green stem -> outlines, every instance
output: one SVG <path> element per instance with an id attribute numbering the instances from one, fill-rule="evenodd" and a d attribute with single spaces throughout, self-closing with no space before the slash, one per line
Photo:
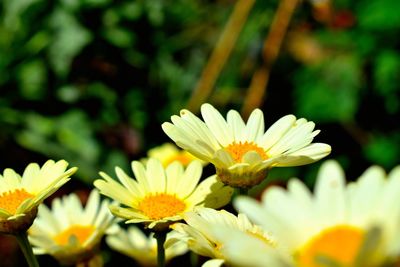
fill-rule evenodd
<path id="1" fill-rule="evenodd" d="M 165 253 L 164 244 L 166 239 L 167 231 L 157 231 L 159 232 L 155 232 L 154 237 L 156 238 L 157 242 L 157 259 L 158 267 L 164 267 L 165 265 Z"/>
<path id="2" fill-rule="evenodd" d="M 20 232 L 15 235 L 16 237 L 20 247 L 30 267 L 39 267 L 38 261 L 33 253 L 33 251 L 28 239 L 27 234 L 26 232 Z"/>

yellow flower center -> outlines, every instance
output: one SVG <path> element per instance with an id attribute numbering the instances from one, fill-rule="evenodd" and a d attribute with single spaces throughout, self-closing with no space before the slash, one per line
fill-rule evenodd
<path id="1" fill-rule="evenodd" d="M 169 164 L 175 161 L 179 161 L 183 166 L 188 166 L 190 162 L 195 158 L 189 154 L 182 151 L 165 160 L 164 164 L 164 167 L 168 166 Z"/>
<path id="2" fill-rule="evenodd" d="M 261 157 L 264 160 L 268 159 L 268 155 L 265 153 L 264 149 L 258 146 L 253 142 L 247 142 L 247 141 L 243 143 L 241 142 L 234 142 L 226 147 L 225 149 L 230 153 L 235 162 L 241 162 L 242 160 L 243 155 L 250 151 L 254 151 L 258 153 Z"/>
<path id="3" fill-rule="evenodd" d="M 79 243 L 79 244 L 83 244 L 90 236 L 94 231 L 95 227 L 91 225 L 86 226 L 78 225 L 74 225 L 66 229 L 54 237 L 55 242 L 60 245 L 67 245 L 69 242 L 70 237 L 75 236 Z"/>
<path id="4" fill-rule="evenodd" d="M 318 257 L 320 256 L 335 261 L 341 266 L 352 266 L 352 264 L 355 260 L 363 241 L 364 233 L 361 229 L 355 227 L 342 225 L 333 227 L 322 232 L 311 240 L 302 248 L 297 256 L 298 264 L 301 267 L 325 267 L 326 265 L 318 262 Z"/>
<path id="5" fill-rule="evenodd" d="M 176 196 L 163 193 L 153 195 L 147 196 L 139 203 L 139 209 L 149 218 L 153 220 L 158 220 L 166 217 L 170 217 L 178 214 L 184 211 L 187 205 L 181 200 L 176 197 Z"/>
<path id="6" fill-rule="evenodd" d="M 27 192 L 23 189 L 15 189 L 17 190 L 5 192 L 1 194 L 0 195 L 0 208 L 1 208 L 7 211 L 11 214 L 15 214 L 15 213 L 17 209 L 24 200 L 34 197 L 35 196 Z"/>

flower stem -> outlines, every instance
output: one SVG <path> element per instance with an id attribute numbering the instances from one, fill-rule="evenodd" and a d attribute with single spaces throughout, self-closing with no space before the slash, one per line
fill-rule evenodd
<path id="1" fill-rule="evenodd" d="M 167 231 L 157 231 L 156 233 L 155 231 L 154 237 L 156 238 L 157 242 L 157 257 L 158 267 L 164 267 L 165 265 L 165 253 L 164 244 L 166 239 Z"/>
<path id="2" fill-rule="evenodd" d="M 30 267 L 39 267 L 39 264 L 34 254 L 33 255 L 33 251 L 28 239 L 27 234 L 26 232 L 20 232 L 15 235 L 19 244 L 20 247 Z"/>

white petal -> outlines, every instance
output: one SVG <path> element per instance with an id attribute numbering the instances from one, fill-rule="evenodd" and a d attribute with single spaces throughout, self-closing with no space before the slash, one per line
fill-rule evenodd
<path id="1" fill-rule="evenodd" d="M 242 141 L 242 138 L 245 127 L 245 124 L 243 120 L 238 112 L 234 110 L 230 110 L 227 115 L 227 123 L 229 126 L 229 128 L 234 139 L 234 141 L 239 142 L 237 141 Z"/>
<path id="2" fill-rule="evenodd" d="M 214 107 L 209 104 L 204 104 L 201 106 L 201 110 L 202 116 L 207 126 L 218 141 L 223 147 L 225 147 L 232 143 L 234 141 L 234 137 L 229 129 L 228 125 L 226 121 L 222 116 Z"/>
<path id="3" fill-rule="evenodd" d="M 263 113 L 260 109 L 255 109 L 251 114 L 247 122 L 242 141 L 251 141 L 256 142 L 264 133 L 264 118 Z"/>
<path id="4" fill-rule="evenodd" d="M 287 115 L 281 118 L 272 125 L 260 139 L 258 143 L 266 150 L 267 150 L 271 147 L 283 137 L 286 133 L 288 131 L 291 129 L 296 121 L 296 117 L 292 115 Z"/>
<path id="5" fill-rule="evenodd" d="M 337 223 L 344 222 L 346 213 L 345 184 L 345 176 L 343 171 L 339 164 L 336 161 L 330 160 L 323 163 L 320 168 L 317 179 L 315 189 L 315 201 L 316 207 L 322 221 L 331 224 Z"/>

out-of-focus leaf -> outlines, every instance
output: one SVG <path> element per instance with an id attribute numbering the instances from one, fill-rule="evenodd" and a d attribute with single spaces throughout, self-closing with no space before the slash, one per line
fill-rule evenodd
<path id="1" fill-rule="evenodd" d="M 81 111 L 75 110 L 69 112 L 64 114 L 57 119 L 56 134 L 57 139 L 61 144 L 75 153 L 86 160 L 94 163 L 99 155 L 99 148 L 97 142 L 95 141 L 89 119 Z"/>
<path id="2" fill-rule="evenodd" d="M 392 134 L 390 135 L 376 135 L 364 148 L 364 153 L 367 159 L 376 164 L 378 164 L 388 168 L 391 168 L 397 164 L 400 156 L 400 149 L 398 145 L 400 142 L 400 134 Z"/>
<path id="3" fill-rule="evenodd" d="M 49 49 L 50 60 L 55 70 L 59 75 L 64 76 L 69 72 L 69 68 L 72 60 L 91 39 L 92 37 L 89 31 L 82 27 L 73 15 L 61 9 L 57 9 L 52 15 L 50 19 L 50 26 L 54 32 L 54 38 Z"/>
<path id="4" fill-rule="evenodd" d="M 116 150 L 112 150 L 107 152 L 106 158 L 105 162 L 107 163 L 103 166 L 102 166 L 100 171 L 102 171 L 110 174 L 115 172 L 115 166 L 117 166 L 124 170 L 128 170 L 130 165 L 126 157 L 121 151 Z"/>
<path id="5" fill-rule="evenodd" d="M 143 12 L 143 7 L 140 3 L 136 2 L 129 1 L 129 2 L 122 4 L 120 10 L 121 15 L 125 17 L 124 18 L 131 20 L 135 20 L 141 16 Z"/>
<path id="6" fill-rule="evenodd" d="M 399 110 L 400 103 L 399 99 L 396 95 L 400 88 L 400 54 L 395 51 L 391 50 L 385 50 L 377 55 L 376 60 L 374 66 L 373 79 L 374 77 L 374 89 L 382 96 L 385 101 L 385 107 L 387 111 L 391 114 L 393 114 Z"/>
<path id="7" fill-rule="evenodd" d="M 118 113 L 118 109 L 117 105 L 118 97 L 117 93 L 111 88 L 101 83 L 93 83 L 88 86 L 85 90 L 85 97 L 95 98 L 101 101 L 102 108 L 97 111 L 98 116 L 98 120 L 102 123 L 109 124 L 107 125 L 117 124 L 120 119 L 120 114 Z"/>
<path id="8" fill-rule="evenodd" d="M 53 119 L 45 117 L 35 113 L 28 113 L 30 114 L 26 114 L 25 119 L 26 126 L 29 131 L 37 133 L 37 134 L 47 138 L 48 137 L 49 137 L 55 133 L 55 127 L 56 123 Z"/>
<path id="9" fill-rule="evenodd" d="M 19 87 L 21 92 L 21 95 L 25 98 L 33 100 L 34 99 L 39 100 L 44 94 L 46 89 L 46 85 L 47 79 L 46 74 L 47 74 L 45 66 L 42 61 L 38 60 L 34 60 L 20 65 L 20 68 L 18 72 L 19 83 Z"/>
<path id="10" fill-rule="evenodd" d="M 135 34 L 130 31 L 126 29 L 118 27 L 109 27 L 111 28 L 107 28 L 104 32 L 104 35 L 107 40 L 114 45 L 118 47 L 125 48 L 132 47 L 134 43 L 135 39 Z"/>
<path id="11" fill-rule="evenodd" d="M 116 9 L 109 9 L 105 11 L 102 17 L 102 21 L 105 27 L 115 27 L 120 21 L 120 16 Z"/>
<path id="12" fill-rule="evenodd" d="M 85 0 L 81 1 L 84 5 L 92 7 L 98 7 L 96 8 L 103 6 L 104 6 L 111 2 L 111 0 Z"/>
<path id="13" fill-rule="evenodd" d="M 352 120 L 357 110 L 359 101 L 358 94 L 363 82 L 362 77 L 360 61 L 356 57 L 348 56 L 340 56 L 325 62 L 317 66 L 313 66 L 301 69 L 297 74 L 295 78 L 295 96 L 294 103 L 298 115 L 306 117 L 313 120 L 329 122 L 343 122 Z"/>
<path id="14" fill-rule="evenodd" d="M 4 22 L 4 26 L 8 29 L 14 31 L 14 32 L 20 30 L 21 27 L 23 27 L 23 18 L 22 14 L 29 8 L 35 4 L 40 3 L 38 2 L 43 2 L 43 0 L 2 0 L 3 2 L 2 4 L 4 8 L 4 16 L 3 20 Z"/>
<path id="15" fill-rule="evenodd" d="M 75 10 L 79 8 L 81 4 L 82 1 L 78 0 L 60 0 L 60 2 L 63 6 L 63 8 L 65 8 L 69 10 Z"/>
<path id="16" fill-rule="evenodd" d="M 164 21 L 163 4 L 164 2 L 160 0 L 147 0 L 145 3 L 148 18 L 151 24 L 155 26 L 160 26 Z"/>
<path id="17" fill-rule="evenodd" d="M 81 94 L 78 88 L 74 86 L 70 85 L 65 85 L 57 90 L 57 95 L 60 100 L 67 103 L 73 103 L 77 101 L 81 95 Z"/>
<path id="18" fill-rule="evenodd" d="M 400 54 L 394 51 L 390 51 L 386 50 L 381 52 L 376 59 L 374 71 L 374 80 L 375 84 L 374 88 L 379 93 L 384 96 L 399 90 L 400 88 Z"/>
<path id="19" fill-rule="evenodd" d="M 22 114 L 19 112 L 11 108 L 7 107 L 5 103 L 2 101 L 0 101 L 0 123 L 3 124 L 8 124 L 17 125 L 21 122 L 22 118 Z"/>
<path id="20" fill-rule="evenodd" d="M 361 27 L 374 30 L 382 31 L 394 29 L 398 29 L 400 26 L 400 17 L 398 12 L 400 9 L 400 1 L 394 0 L 372 0 L 368 1 L 358 1 L 358 7 L 357 12 L 358 22 Z"/>
<path id="21" fill-rule="evenodd" d="M 27 53 L 34 55 L 41 51 L 43 49 L 47 47 L 51 40 L 51 38 L 48 33 L 49 32 L 44 31 L 40 31 L 33 35 L 25 45 L 25 49 Z"/>
<path id="22" fill-rule="evenodd" d="M 115 91 L 102 83 L 97 82 L 89 85 L 86 89 L 86 93 L 88 96 L 92 96 L 97 98 L 103 101 L 105 105 L 114 105 L 118 97 Z"/>
<path id="23" fill-rule="evenodd" d="M 146 104 L 142 101 L 137 101 L 137 99 L 143 99 L 143 92 L 140 90 L 132 90 L 125 96 L 124 101 L 124 105 L 129 115 L 129 121 L 132 126 L 137 129 L 142 129 L 148 124 L 149 120 L 148 114 L 146 112 L 145 106 Z"/>

